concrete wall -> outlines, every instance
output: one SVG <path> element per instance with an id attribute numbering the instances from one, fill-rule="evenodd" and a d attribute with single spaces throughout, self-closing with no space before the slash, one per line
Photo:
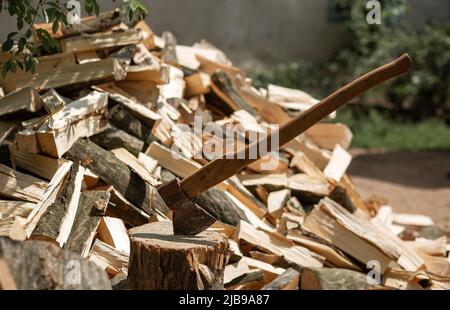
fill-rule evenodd
<path id="1" fill-rule="evenodd" d="M 207 39 L 225 51 L 232 59 L 239 63 L 246 62 L 255 63 L 262 62 L 267 64 L 293 60 L 301 58 L 312 59 L 324 59 L 337 48 L 345 39 L 345 33 L 342 24 L 330 23 L 327 16 L 327 6 L 328 0 L 144 0 L 152 12 L 147 20 L 156 33 L 160 34 L 163 30 L 171 30 L 182 44 L 191 44 L 203 38 Z M 419 25 L 428 20 L 450 20 L 450 0 L 409 0 L 412 6 L 412 17 L 414 22 Z M 14 28 L 14 24 L 3 12 L 0 22 L 0 34 L 2 38 Z M 109 0 L 100 0 L 102 9 L 107 9 L 119 4 L 119 0 L 114 4 Z"/>

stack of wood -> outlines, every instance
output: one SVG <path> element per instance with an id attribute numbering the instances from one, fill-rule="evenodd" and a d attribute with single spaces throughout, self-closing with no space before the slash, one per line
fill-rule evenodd
<path id="1" fill-rule="evenodd" d="M 238 148 L 246 145 L 251 134 L 260 133 L 288 121 L 295 115 L 319 102 L 303 91 L 270 85 L 265 89 L 255 89 L 243 71 L 234 66 L 224 53 L 204 40 L 191 46 L 179 45 L 170 31 L 157 36 L 143 20 L 133 24 L 124 23 L 118 11 L 105 13 L 52 35 L 60 42 L 61 53 L 41 56 L 34 75 L 17 70 L 0 83 L 3 93 L 0 102 L 0 235 L 19 241 L 38 240 L 45 241 L 92 261 L 107 273 L 115 288 L 207 289 L 222 288 L 232 290 L 255 289 L 450 289 L 449 244 L 445 235 L 430 236 L 423 232 L 434 225 L 429 217 L 395 213 L 384 199 L 376 198 L 366 201 L 361 198 L 346 171 L 351 161 L 348 151 L 353 135 L 347 126 L 327 120 L 314 126 L 274 154 L 255 162 L 235 176 L 202 194 L 197 202 L 215 216 L 218 222 L 197 237 L 174 236 L 170 229 L 171 214 L 154 189 L 175 178 L 184 178 L 215 158 L 204 151 L 209 147 L 228 143 L 223 133 L 230 132 Z M 14 259 L 9 260 L 0 250 L 0 288 L 5 280 L 14 281 Z M 214 132 L 193 132 L 196 120 L 202 120 L 202 127 L 215 128 Z M 142 250 L 149 255 L 147 265 L 137 258 Z M 164 261 L 164 256 L 181 254 L 175 261 Z M 51 25 L 37 24 L 32 29 L 50 29 Z M 38 276 L 30 271 L 29 278 Z"/>

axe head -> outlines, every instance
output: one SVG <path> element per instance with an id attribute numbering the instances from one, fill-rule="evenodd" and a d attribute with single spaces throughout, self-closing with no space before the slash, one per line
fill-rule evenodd
<path id="1" fill-rule="evenodd" d="M 168 208 L 174 212 L 172 217 L 174 234 L 177 235 L 184 235 L 195 236 L 213 224 L 216 220 L 211 214 L 202 208 L 184 193 L 181 188 L 178 179 L 174 180 L 159 187 L 158 192 L 166 204 Z"/>

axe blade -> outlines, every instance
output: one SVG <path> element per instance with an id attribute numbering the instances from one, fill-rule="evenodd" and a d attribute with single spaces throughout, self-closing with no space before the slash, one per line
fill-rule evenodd
<path id="1" fill-rule="evenodd" d="M 176 179 L 166 184 L 163 184 L 158 190 L 158 192 L 166 204 L 168 208 L 172 210 L 173 214 L 172 218 L 174 234 L 177 235 L 184 235 L 195 236 L 213 224 L 216 220 L 212 215 L 197 204 L 183 192 L 179 184 L 179 180 Z"/>

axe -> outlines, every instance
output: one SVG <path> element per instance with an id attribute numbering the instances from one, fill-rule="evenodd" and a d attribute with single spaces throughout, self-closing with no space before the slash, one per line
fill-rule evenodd
<path id="1" fill-rule="evenodd" d="M 240 150 L 232 154 L 224 154 L 182 180 L 176 179 L 161 186 L 158 192 L 166 204 L 173 212 L 172 218 L 174 234 L 179 235 L 196 235 L 212 225 L 215 221 L 214 217 L 196 203 L 195 198 L 204 191 L 218 184 L 232 176 L 248 165 L 283 146 L 334 111 L 359 95 L 375 86 L 392 78 L 408 72 L 412 62 L 407 53 L 397 59 L 374 70 L 362 76 L 336 91 L 278 129 L 279 145 L 272 149 L 271 144 L 267 143 L 275 133 L 273 132 Z M 256 158 L 248 158 L 251 150 L 263 144 L 268 146 L 264 153 L 256 152 Z"/>

